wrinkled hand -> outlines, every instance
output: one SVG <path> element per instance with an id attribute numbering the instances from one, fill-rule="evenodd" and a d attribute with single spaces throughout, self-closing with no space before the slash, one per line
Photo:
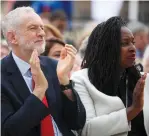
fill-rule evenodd
<path id="1" fill-rule="evenodd" d="M 60 84 L 65 85 L 69 83 L 69 75 L 72 68 L 74 64 L 75 58 L 75 56 L 77 52 L 77 50 L 71 45 L 66 44 L 62 51 L 61 52 L 60 58 L 57 66 L 57 73 Z"/>
<path id="2" fill-rule="evenodd" d="M 40 91 L 39 90 L 47 91 L 46 90 L 48 87 L 48 83 L 41 69 L 40 65 L 40 61 L 38 57 L 38 53 L 37 50 L 34 50 L 32 54 L 29 62 L 30 62 L 31 69 L 32 77 L 35 83 L 35 86 L 34 91 L 36 90 Z"/>

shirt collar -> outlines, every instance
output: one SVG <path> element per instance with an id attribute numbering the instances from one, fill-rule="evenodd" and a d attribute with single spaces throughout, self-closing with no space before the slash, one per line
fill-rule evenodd
<path id="1" fill-rule="evenodd" d="M 30 67 L 30 65 L 26 62 L 18 57 L 12 52 L 12 54 L 13 58 L 17 65 L 20 71 L 23 76 L 27 73 Z"/>

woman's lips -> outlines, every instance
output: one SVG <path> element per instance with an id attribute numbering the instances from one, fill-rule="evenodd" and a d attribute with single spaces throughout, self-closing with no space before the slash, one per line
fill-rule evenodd
<path id="1" fill-rule="evenodd" d="M 134 61 L 136 58 L 136 54 L 133 54 L 129 56 L 128 55 L 127 59 L 132 60 Z"/>
<path id="2" fill-rule="evenodd" d="M 135 59 L 137 58 L 133 57 L 129 57 L 128 59 L 136 60 Z"/>
<path id="3" fill-rule="evenodd" d="M 128 57 L 127 59 L 131 60 L 135 60 L 137 58 L 135 57 Z"/>

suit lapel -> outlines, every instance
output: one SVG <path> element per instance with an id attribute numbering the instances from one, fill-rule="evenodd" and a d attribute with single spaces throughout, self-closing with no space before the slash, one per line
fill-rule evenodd
<path id="1" fill-rule="evenodd" d="M 12 83 L 15 89 L 15 90 L 19 95 L 22 99 L 24 102 L 25 100 L 30 94 L 30 92 L 26 84 L 26 83 L 23 78 L 19 70 L 18 72 L 14 73 L 10 76 L 10 80 Z"/>
<path id="2" fill-rule="evenodd" d="M 50 113 L 52 116 L 57 125 L 59 125 L 59 121 L 60 123 L 58 116 L 59 118 L 59 108 L 60 110 L 59 106 L 60 102 L 58 100 L 60 99 L 57 97 L 60 97 L 60 94 L 56 94 L 59 93 L 59 92 L 60 91 L 56 90 L 56 86 L 58 86 L 58 85 L 55 78 L 56 74 L 55 76 L 55 72 L 52 68 L 52 64 L 53 66 L 52 62 L 51 64 L 48 62 L 43 63 L 42 59 L 40 59 L 41 67 L 42 70 L 48 82 L 48 88 L 46 92 L 46 96 L 49 108 Z"/>
<path id="3" fill-rule="evenodd" d="M 53 73 L 49 73 L 50 70 L 47 71 L 47 70 L 43 63 L 42 62 L 41 60 L 41 68 L 48 82 L 48 88 L 46 92 L 46 97 L 50 108 L 53 104 L 54 104 L 56 100 L 56 96 L 53 85 L 53 81 L 51 80 L 53 80 L 51 74 Z"/>
<path id="4" fill-rule="evenodd" d="M 48 102 L 49 108 L 50 113 L 54 119 L 57 123 L 59 122 L 57 117 L 59 116 L 56 114 L 59 114 L 60 104 L 61 104 L 60 101 L 60 91 L 57 90 L 58 83 L 57 83 L 55 78 L 56 78 L 55 72 L 52 68 L 52 64 L 53 66 L 52 62 L 51 64 L 48 62 L 43 63 L 41 59 L 40 63 L 41 61 L 41 68 L 44 73 L 44 75 L 45 75 L 48 82 L 48 88 L 46 92 L 46 97 Z"/>
<path id="5" fill-rule="evenodd" d="M 14 60 L 12 56 L 12 53 L 10 53 L 9 57 L 8 55 L 8 59 L 7 63 L 12 67 L 7 67 L 7 71 L 8 73 L 9 79 L 13 86 L 15 91 L 15 93 L 17 93 L 23 102 L 25 101 L 27 97 L 31 94 L 28 88 L 24 79 L 21 74 L 21 73 Z M 48 88 L 46 92 L 46 97 L 49 105 L 49 109 L 51 109 L 51 114 L 54 113 L 55 110 L 53 109 L 57 108 L 55 106 L 57 100 L 56 99 L 56 91 L 54 89 L 54 84 L 53 86 L 54 81 L 52 80 L 56 80 L 50 75 L 53 75 L 51 66 L 48 67 L 48 71 L 47 68 L 42 62 L 42 60 L 40 61 L 41 63 L 41 68 L 44 74 L 47 79 L 48 83 Z"/>
<path id="6" fill-rule="evenodd" d="M 30 95 L 30 92 L 23 77 L 22 77 L 21 73 L 14 60 L 12 56 L 12 54 L 11 52 L 8 58 L 8 62 L 11 67 L 9 67 L 8 66 L 7 71 L 9 74 L 10 79 L 9 77 L 9 79 L 12 84 L 14 87 L 15 92 L 19 95 L 23 102 L 24 102 L 26 98 Z"/>

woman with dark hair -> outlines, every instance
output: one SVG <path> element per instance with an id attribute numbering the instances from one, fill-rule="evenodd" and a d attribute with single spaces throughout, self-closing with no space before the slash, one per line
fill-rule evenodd
<path id="1" fill-rule="evenodd" d="M 55 37 L 51 38 L 47 40 L 46 39 L 46 44 L 45 51 L 40 55 L 47 56 L 54 59 L 59 60 L 61 52 L 65 45 L 65 44 L 61 39 L 55 38 L 53 38 Z"/>
<path id="2" fill-rule="evenodd" d="M 146 77 L 145 73 L 141 78 L 140 72 L 136 69 L 135 64 L 135 58 L 136 50 L 134 44 L 134 38 L 130 30 L 126 26 L 125 22 L 119 17 L 112 17 L 105 22 L 98 25 L 97 26 L 90 35 L 82 64 L 82 69 L 73 74 L 71 78 L 75 84 L 74 85 L 75 90 L 77 91 L 86 109 L 86 123 L 82 131 L 82 136 L 142 136 L 146 136 L 146 132 L 144 127 L 143 116 L 144 92 L 144 88 Z"/>

